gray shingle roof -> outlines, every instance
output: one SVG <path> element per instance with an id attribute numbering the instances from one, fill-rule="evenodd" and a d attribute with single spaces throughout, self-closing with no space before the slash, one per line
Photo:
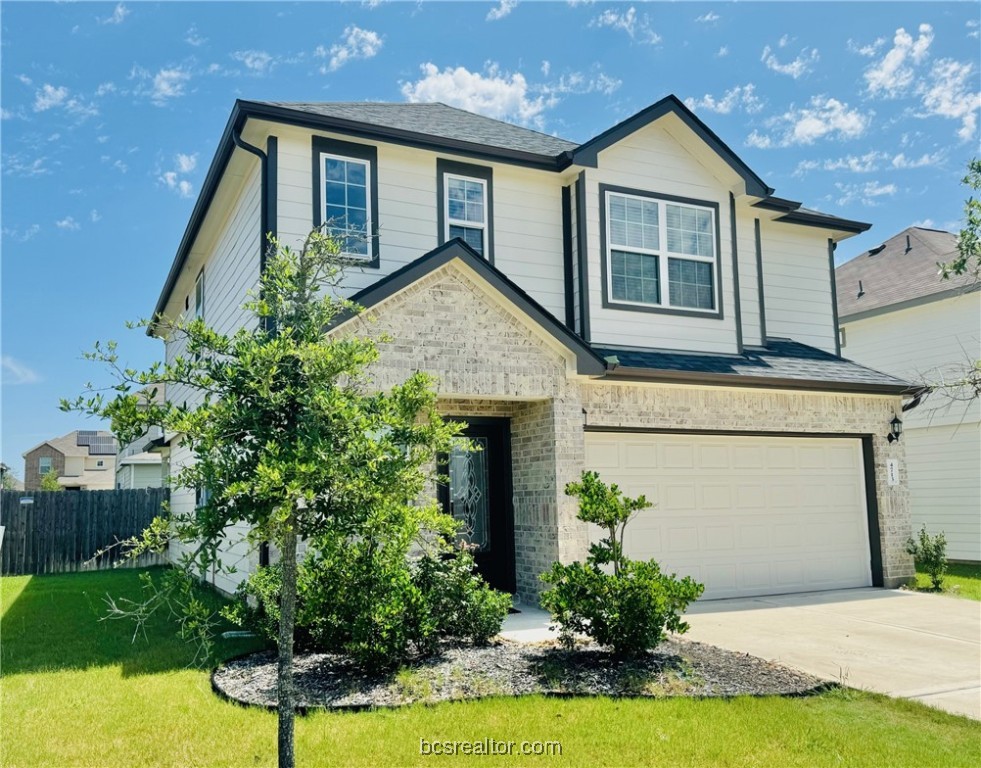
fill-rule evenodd
<path id="1" fill-rule="evenodd" d="M 957 236 L 949 232 L 915 227 L 910 227 L 886 241 L 883 245 L 865 252 L 836 268 L 835 275 L 839 319 L 844 320 L 851 316 L 930 296 L 968 287 L 972 281 L 967 275 L 942 281 L 938 274 L 937 263 L 949 261 L 957 254 Z"/>
<path id="2" fill-rule="evenodd" d="M 620 367 L 674 373 L 705 374 L 711 379 L 720 375 L 746 379 L 790 380 L 831 385 L 846 391 L 848 387 L 864 388 L 869 387 L 905 389 L 910 386 L 907 382 L 817 349 L 791 340 L 767 339 L 767 347 L 746 348 L 743 355 L 725 354 L 709 354 L 656 350 L 623 349 L 594 346 L 594 350 L 603 357 L 616 356 Z"/>
<path id="3" fill-rule="evenodd" d="M 332 103 L 284 102 L 257 102 L 264 104 L 305 112 L 316 115 L 393 128 L 424 135 L 549 156 L 554 156 L 576 148 L 577 143 L 438 103 L 383 103 L 361 102 Z"/>

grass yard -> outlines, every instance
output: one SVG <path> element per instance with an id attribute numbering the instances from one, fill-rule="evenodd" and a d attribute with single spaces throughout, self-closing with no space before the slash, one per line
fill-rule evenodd
<path id="1" fill-rule="evenodd" d="M 963 597 L 977 601 L 981 601 L 981 564 L 950 564 L 948 573 L 945 577 L 945 585 L 944 594 Z M 929 592 L 933 590 L 927 572 L 917 569 L 915 590 Z"/>
<path id="2" fill-rule="evenodd" d="M 747 698 L 728 700 L 497 699 L 351 714 L 315 713 L 297 720 L 297 761 L 299 766 L 510 765 L 626 766 L 635 765 L 778 766 L 975 766 L 981 764 L 981 724 L 911 703 L 853 691 L 837 691 L 807 699 Z M 212 694 L 207 671 L 186 668 L 193 652 L 174 637 L 173 627 L 161 618 L 146 629 L 150 639 L 131 643 L 132 625 L 101 621 L 104 594 L 137 596 L 137 575 L 130 571 L 0 579 L 2 728 L 0 762 L 4 766 L 274 766 L 276 723 L 275 714 L 228 703 Z M 420 756 L 420 740 L 437 741 L 483 740 L 560 742 L 562 756 L 456 757 Z M 223 642 L 221 652 L 226 657 L 249 650 L 247 641 Z"/>

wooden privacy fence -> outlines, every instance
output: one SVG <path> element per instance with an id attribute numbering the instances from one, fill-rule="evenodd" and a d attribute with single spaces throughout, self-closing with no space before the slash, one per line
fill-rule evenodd
<path id="1" fill-rule="evenodd" d="M 40 574 L 112 568 L 123 558 L 120 546 L 113 548 L 93 562 L 89 562 L 99 551 L 142 532 L 155 517 L 162 514 L 162 506 L 170 494 L 165 487 L 135 490 L 73 491 L 0 491 L 0 526 L 4 527 L 0 548 L 0 574 Z M 123 561 L 120 565 L 145 566 L 166 562 L 162 556 L 144 555 L 135 561 Z"/>

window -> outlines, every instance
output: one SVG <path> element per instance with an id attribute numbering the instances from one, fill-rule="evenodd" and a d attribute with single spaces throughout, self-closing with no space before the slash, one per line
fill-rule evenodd
<path id="1" fill-rule="evenodd" d="M 601 186 L 604 197 L 606 265 L 606 294 L 610 302 L 657 309 L 714 313 L 718 311 L 717 292 L 717 207 L 667 198 L 657 198 L 645 194 L 611 190 Z"/>
<path id="2" fill-rule="evenodd" d="M 342 256 L 367 266 L 378 267 L 377 210 L 377 149 L 372 146 L 317 137 L 313 141 L 315 175 L 314 184 L 314 224 L 340 239 Z"/>
<path id="3" fill-rule="evenodd" d="M 195 507 L 202 507 L 206 505 L 210 499 L 211 494 L 210 489 L 203 487 L 197 487 L 195 490 Z"/>
<path id="4" fill-rule="evenodd" d="M 97 460 L 97 467 L 104 467 L 104 460 Z"/>
<path id="5" fill-rule="evenodd" d="M 841 327 L 838 329 L 839 335 L 839 347 L 846 347 L 846 332 L 845 328 Z"/>
<path id="6" fill-rule="evenodd" d="M 205 310 L 205 292 L 204 271 L 202 269 L 197 278 L 195 284 L 195 319 L 203 319 Z"/>
<path id="7" fill-rule="evenodd" d="M 53 468 L 53 459 L 50 457 L 40 457 L 38 463 L 38 471 L 41 476 L 45 475 L 51 472 Z"/>
<path id="8" fill-rule="evenodd" d="M 439 196 L 439 243 L 444 243 L 455 238 L 461 239 L 475 251 L 489 261 L 493 261 L 492 226 L 492 211 L 493 205 L 491 168 L 439 159 L 437 163 L 437 185 Z"/>

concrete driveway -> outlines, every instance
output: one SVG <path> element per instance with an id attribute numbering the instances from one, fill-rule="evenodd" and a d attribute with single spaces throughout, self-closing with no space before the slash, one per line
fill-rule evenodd
<path id="1" fill-rule="evenodd" d="M 981 603 L 971 600 L 910 592 L 868 588 L 815 593 L 711 601 L 692 605 L 687 613 L 690 639 L 772 660 L 823 678 L 851 686 L 915 700 L 954 713 L 981 720 Z"/>

